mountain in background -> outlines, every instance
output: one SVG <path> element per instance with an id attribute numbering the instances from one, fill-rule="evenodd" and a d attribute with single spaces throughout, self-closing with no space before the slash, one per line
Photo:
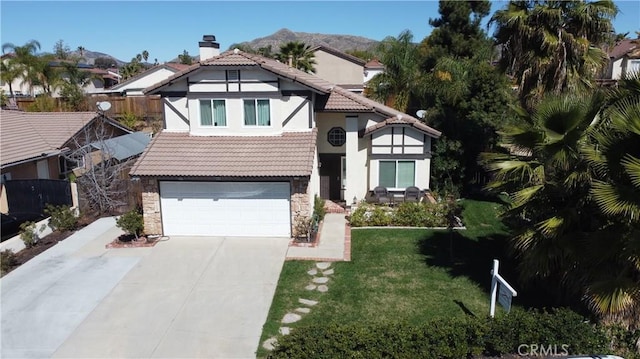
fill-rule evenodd
<path id="1" fill-rule="evenodd" d="M 104 57 L 113 59 L 115 64 L 119 67 L 123 66 L 126 62 L 120 60 L 108 54 L 103 53 L 89 50 L 83 50 L 83 56 L 84 60 L 79 61 L 85 63 L 92 65 L 94 64 L 96 59 L 100 57 Z M 80 57 L 80 52 L 76 50 L 70 52 L 71 56 L 76 56 Z"/>
<path id="2" fill-rule="evenodd" d="M 253 40 L 231 45 L 229 48 L 230 50 L 239 45 L 247 45 L 254 49 L 271 46 L 273 52 L 278 52 L 281 44 L 293 41 L 299 41 L 311 46 L 323 44 L 342 51 L 353 50 L 370 50 L 378 44 L 378 41 L 359 36 L 324 34 L 316 33 L 294 32 L 288 29 L 281 29 L 273 34 L 265 37 L 259 38 Z"/>

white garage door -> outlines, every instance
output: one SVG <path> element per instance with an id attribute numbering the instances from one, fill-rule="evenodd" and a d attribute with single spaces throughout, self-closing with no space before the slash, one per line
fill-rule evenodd
<path id="1" fill-rule="evenodd" d="M 290 190 L 289 183 L 277 182 L 180 182 L 160 181 L 161 206 L 164 235 L 225 236 L 257 236 L 290 237 Z"/>

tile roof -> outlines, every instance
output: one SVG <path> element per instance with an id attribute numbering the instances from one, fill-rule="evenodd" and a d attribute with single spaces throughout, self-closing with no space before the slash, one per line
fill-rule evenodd
<path id="1" fill-rule="evenodd" d="M 2 167 L 22 161 L 40 157 L 53 155 L 59 153 L 67 142 L 85 126 L 90 123 L 98 117 L 97 112 L 29 112 L 5 110 L 0 110 L 0 160 Z M 105 121 L 112 126 L 119 128 L 126 132 L 132 131 L 106 116 Z"/>
<path id="2" fill-rule="evenodd" d="M 365 64 L 365 68 L 384 69 L 384 66 L 376 57 Z"/>
<path id="3" fill-rule="evenodd" d="M 422 122 L 414 118 L 406 116 L 398 115 L 396 117 L 392 117 L 385 120 L 376 124 L 366 128 L 363 133 L 365 136 L 373 133 L 387 126 L 396 125 L 407 125 L 416 129 L 422 132 L 435 137 L 439 137 L 441 133 L 428 126 Z"/>
<path id="4" fill-rule="evenodd" d="M 1 152 L 0 157 L 2 166 L 29 159 L 58 153 L 69 139 L 98 115 L 94 112 L 78 112 L 74 113 L 54 112 L 28 112 L 0 110 L 0 134 Z"/>
<path id="5" fill-rule="evenodd" d="M 193 136 L 188 133 L 162 132 L 153 139 L 143 155 L 138 160 L 129 173 L 133 176 L 236 177 L 276 177 L 307 176 L 311 175 L 316 143 L 317 129 L 312 131 L 298 132 L 286 132 L 281 135 L 265 136 Z"/>
<path id="6" fill-rule="evenodd" d="M 640 47 L 638 43 L 640 40 L 636 39 L 623 39 L 615 44 L 613 48 L 609 51 L 608 56 L 616 60 L 624 56 L 628 53 L 635 49 Z"/>

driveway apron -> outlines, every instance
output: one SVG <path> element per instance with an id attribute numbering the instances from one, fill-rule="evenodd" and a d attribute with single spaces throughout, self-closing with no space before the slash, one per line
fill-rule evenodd
<path id="1" fill-rule="evenodd" d="M 136 264 L 134 268 L 114 287 L 112 291 L 86 318 L 52 356 L 61 358 L 254 358 L 263 325 L 267 316 L 287 250 L 288 238 L 171 237 L 168 241 L 160 242 Z M 128 249 L 107 252 L 106 257 L 116 256 Z"/>

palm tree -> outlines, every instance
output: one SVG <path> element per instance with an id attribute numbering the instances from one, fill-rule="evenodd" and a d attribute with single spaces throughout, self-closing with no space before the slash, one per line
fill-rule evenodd
<path id="1" fill-rule="evenodd" d="M 15 98 L 12 85 L 13 81 L 19 78 L 21 74 L 21 70 L 17 63 L 9 59 L 0 61 L 0 77 L 2 81 L 7 83 L 9 87 L 10 97 Z"/>
<path id="2" fill-rule="evenodd" d="M 313 53 L 310 46 L 298 41 L 293 41 L 281 45 L 279 53 L 275 55 L 275 59 L 299 70 L 310 73 L 314 73 L 315 71 L 314 65 L 316 64 Z"/>
<path id="3" fill-rule="evenodd" d="M 182 64 L 191 65 L 193 60 L 193 59 L 185 49 L 182 54 L 178 55 L 179 61 Z"/>
<path id="4" fill-rule="evenodd" d="M 39 42 L 35 40 L 31 40 L 22 46 L 17 46 L 11 43 L 6 43 L 2 45 L 2 53 L 13 53 L 13 57 L 12 57 L 6 61 L 13 63 L 11 65 L 18 74 L 17 78 L 22 79 L 23 83 L 28 83 L 30 88 L 32 91 L 34 85 L 33 80 L 38 77 L 34 70 L 37 65 L 38 59 L 35 53 L 41 48 Z"/>
<path id="5" fill-rule="evenodd" d="M 640 325 L 640 79 L 636 73 L 635 77 L 624 78 L 619 83 L 618 88 L 612 91 L 611 104 L 603 114 L 605 125 L 594 135 L 597 145 L 587 152 L 587 157 L 599 178 L 593 181 L 590 194 L 602 212 L 609 218 L 608 233 L 603 241 L 606 245 L 599 246 L 593 264 L 610 273 L 616 274 L 613 278 L 597 272 L 593 273 L 587 288 L 587 300 L 592 309 L 604 319 L 612 321 L 634 318 L 638 321 L 635 325 Z"/>
<path id="6" fill-rule="evenodd" d="M 86 50 L 83 46 L 79 46 L 78 45 L 77 50 L 80 54 L 80 57 L 83 58 L 84 58 L 84 53 Z"/>
<path id="7" fill-rule="evenodd" d="M 384 103 L 401 111 L 407 111 L 411 101 L 411 97 L 419 92 L 423 79 L 420 69 L 420 60 L 417 46 L 412 42 L 413 36 L 411 32 L 407 30 L 401 33 L 397 38 L 393 37 L 389 37 L 383 40 L 379 45 L 377 50 L 380 55 L 380 61 L 385 65 L 385 71 L 377 75 L 368 82 L 366 90 L 367 95 L 377 101 Z"/>
<path id="8" fill-rule="evenodd" d="M 541 98 L 544 93 L 549 92 L 557 94 L 568 88 L 577 88 L 581 86 L 591 86 L 596 73 L 606 62 L 606 54 L 598 46 L 607 42 L 613 33 L 612 19 L 616 16 L 618 10 L 612 0 L 606 0 L 590 2 L 579 0 L 511 0 L 505 9 L 496 11 L 490 22 L 497 26 L 494 36 L 502 51 L 501 67 L 517 79 L 521 103 L 529 107 Z"/>
<path id="9" fill-rule="evenodd" d="M 143 50 L 141 54 L 142 55 L 142 59 L 146 62 L 148 60 L 149 56 L 149 52 L 147 50 Z"/>

